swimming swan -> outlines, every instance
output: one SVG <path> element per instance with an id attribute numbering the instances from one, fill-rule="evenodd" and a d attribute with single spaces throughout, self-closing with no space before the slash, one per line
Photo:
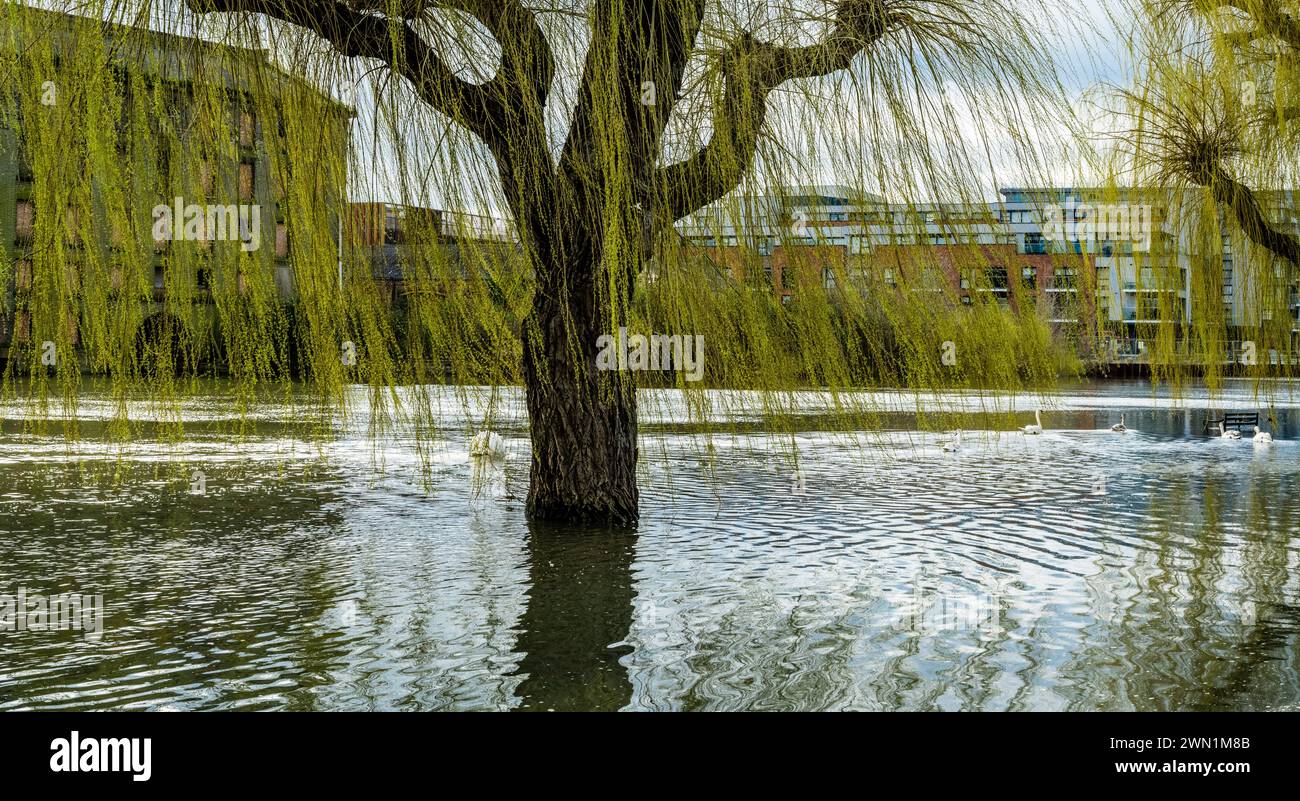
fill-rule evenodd
<path id="1" fill-rule="evenodd" d="M 1226 429 L 1223 421 L 1219 421 L 1220 436 L 1221 438 L 1232 439 L 1236 440 L 1241 438 L 1241 432 L 1235 429 L 1231 430 Z"/>
<path id="2" fill-rule="evenodd" d="M 962 433 L 959 429 L 955 435 L 954 439 L 943 444 L 943 451 L 948 452 L 955 452 L 960 448 Z"/>
<path id="3" fill-rule="evenodd" d="M 1261 430 L 1257 424 L 1254 428 L 1255 433 L 1253 439 L 1255 443 L 1264 444 L 1273 443 L 1273 437 L 1270 433 L 1261 431 Z"/>
<path id="4" fill-rule="evenodd" d="M 1039 435 L 1043 433 L 1043 428 L 1041 420 L 1040 410 L 1035 410 L 1035 414 L 1036 424 L 1032 424 L 1024 426 L 1021 429 L 1022 433 L 1029 435 Z"/>
<path id="5" fill-rule="evenodd" d="M 1118 423 L 1112 426 L 1110 430 L 1117 433 L 1126 433 L 1128 430 L 1125 424 L 1125 415 L 1121 413 L 1121 421 Z"/>
<path id="6" fill-rule="evenodd" d="M 477 434 L 472 438 L 469 449 L 470 457 L 488 458 L 493 460 L 506 458 L 508 454 L 505 444 L 505 440 L 499 435 L 491 431 L 484 431 Z"/>

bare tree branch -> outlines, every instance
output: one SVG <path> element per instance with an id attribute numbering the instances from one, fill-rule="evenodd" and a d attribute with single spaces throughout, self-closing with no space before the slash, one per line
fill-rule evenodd
<path id="1" fill-rule="evenodd" d="M 296 0 L 186 0 L 187 6 L 197 13 L 242 13 L 260 14 L 289 23 L 313 32 L 330 43 L 343 56 L 381 60 L 396 73 L 407 79 L 422 99 L 432 107 L 486 139 L 490 133 L 498 102 L 487 85 L 477 86 L 461 79 L 431 50 L 405 21 L 358 11 L 343 2 L 309 3 Z"/>
<path id="2" fill-rule="evenodd" d="M 1220 0 L 1220 7 L 1237 9 L 1246 13 L 1257 23 L 1259 33 L 1274 36 L 1294 48 L 1300 48 L 1300 23 L 1293 17 L 1280 9 L 1274 0 Z"/>
<path id="3" fill-rule="evenodd" d="M 752 162 L 767 113 L 767 98 L 771 91 L 788 81 L 825 75 L 848 68 L 854 57 L 898 26 L 909 21 L 906 16 L 888 10 L 886 0 L 850 0 L 839 5 L 832 32 L 821 42 L 803 47 L 785 47 L 759 41 L 747 34 L 735 41 L 722 58 L 723 94 L 713 110 L 711 141 L 691 158 L 659 169 L 654 176 L 655 216 L 659 224 L 669 224 L 720 198 L 736 186 Z"/>
<path id="4" fill-rule="evenodd" d="M 425 103 L 482 138 L 494 155 L 508 203 L 519 217 L 529 203 L 546 203 L 554 187 L 546 147 L 544 109 L 554 72 L 553 53 L 534 14 L 518 0 L 441 0 L 437 2 L 409 2 L 395 7 L 381 0 L 311 3 L 300 0 L 185 0 L 190 8 L 199 13 L 246 13 L 263 15 L 312 31 L 327 41 L 343 56 L 376 59 L 407 80 Z M 494 35 L 502 49 L 502 66 L 491 81 L 475 85 L 457 76 L 420 36 L 409 20 L 435 7 L 473 15 Z M 396 8 L 403 16 L 390 18 L 377 12 Z"/>
<path id="5" fill-rule="evenodd" d="M 1228 176 L 1221 168 L 1214 167 L 1205 178 L 1215 200 L 1229 209 L 1249 240 L 1287 262 L 1294 267 L 1300 266 L 1300 238 L 1272 225 L 1263 211 L 1255 193 L 1248 187 Z"/>
<path id="6" fill-rule="evenodd" d="M 593 23 L 593 40 L 618 42 L 612 50 L 594 47 L 588 50 L 572 124 L 560 161 L 570 169 L 581 169 L 583 162 L 589 162 L 602 128 L 601 116 L 612 110 L 598 107 L 601 99 L 615 96 L 620 116 L 630 122 L 626 144 L 631 147 L 629 162 L 641 167 L 653 166 L 661 136 L 676 105 L 684 74 L 704 17 L 705 0 L 670 0 L 666 2 L 636 0 L 621 10 L 608 3 L 596 7 Z"/>

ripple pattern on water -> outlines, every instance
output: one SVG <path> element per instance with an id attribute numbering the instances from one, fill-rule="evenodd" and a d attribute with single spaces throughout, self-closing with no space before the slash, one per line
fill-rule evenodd
<path id="1" fill-rule="evenodd" d="M 1280 408 L 1279 441 L 1265 448 L 1199 436 L 1205 409 L 1181 409 L 1143 397 L 1091 391 L 1062 399 L 1044 415 L 1047 434 L 968 430 L 957 454 L 941 451 L 942 434 L 902 430 L 852 435 L 810 429 L 777 437 L 719 432 L 704 439 L 653 426 L 643 441 L 643 520 L 636 535 L 553 530 L 524 522 L 528 448 L 523 428 L 502 426 L 513 456 L 503 463 L 474 463 L 464 452 L 471 421 L 451 422 L 425 487 L 413 441 L 398 431 L 376 450 L 354 430 L 317 443 L 294 440 L 281 426 L 241 438 L 216 435 L 177 445 L 143 440 L 109 448 L 17 433 L 0 435 L 0 592 L 103 594 L 106 633 L 97 642 L 80 632 L 0 632 L 0 709 L 1200 709 L 1293 707 L 1300 702 L 1300 553 L 1300 443 L 1284 438 L 1300 414 Z M 1120 409 L 1135 431 L 1121 436 L 1106 431 Z M 207 475 L 204 495 L 190 491 L 195 464 Z"/>

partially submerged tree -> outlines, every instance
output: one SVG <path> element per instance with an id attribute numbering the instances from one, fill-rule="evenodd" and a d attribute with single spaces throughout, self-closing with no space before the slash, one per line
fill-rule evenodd
<path id="1" fill-rule="evenodd" d="M 768 41 L 742 29 L 705 51 L 706 26 L 725 20 L 704 0 L 630 0 L 536 10 L 523 0 L 382 0 L 312 3 L 289 0 L 187 0 L 195 12 L 261 15 L 312 31 L 346 57 L 376 61 L 407 81 L 420 100 L 480 137 L 495 160 L 505 200 L 536 278 L 534 300 L 523 330 L 523 368 L 533 449 L 528 509 L 533 517 L 636 519 L 638 512 L 635 382 L 625 373 L 598 374 L 595 357 L 597 337 L 618 328 L 652 245 L 674 222 L 735 190 L 753 163 L 774 94 L 789 82 L 855 69 L 863 92 L 898 89 L 876 76 L 899 77 L 895 61 L 911 56 L 938 61 L 947 57 L 997 90 L 1014 93 L 1035 83 L 1025 72 L 1032 47 L 997 33 L 1018 28 L 1011 6 L 950 0 L 847 0 L 803 8 L 805 44 Z M 554 43 L 540 17 L 574 14 L 589 27 L 589 41 L 567 136 L 556 156 L 548 133 L 546 108 L 555 80 L 557 50 L 577 47 L 569 38 Z M 477 84 L 456 73 L 426 31 L 447 11 L 467 15 L 490 34 L 500 55 L 493 78 Z M 708 143 L 681 161 L 665 158 L 665 133 L 693 74 L 711 94 Z M 928 79 L 942 71 L 924 63 L 912 67 L 912 77 Z M 900 126 L 897 136 L 915 135 Z"/>
<path id="2" fill-rule="evenodd" d="M 992 139 L 1021 163 L 1042 167 L 1034 142 L 1060 97 L 1041 17 L 1030 23 L 1026 3 L 997 0 L 818 0 L 788 3 L 681 0 L 560 1 L 547 5 L 521 0 L 184 0 L 209 40 L 264 48 L 274 64 L 323 88 L 368 81 L 375 105 L 359 105 L 364 124 L 392 150 L 361 166 L 393 173 L 420 198 L 429 182 L 479 186 L 512 221 L 532 297 L 519 321 L 518 375 L 524 385 L 532 447 L 528 512 L 532 517 L 632 521 L 638 516 L 638 407 L 633 373 L 597 369 L 599 337 L 640 321 L 634 298 L 654 260 L 657 293 L 678 322 L 710 331 L 710 357 L 756 377 L 745 383 L 767 390 L 792 390 L 808 380 L 835 393 L 870 381 L 877 321 L 888 321 L 904 363 L 895 374 L 917 388 L 949 380 L 1017 385 L 1021 374 L 1042 377 L 1041 325 L 1028 311 L 1020 316 L 1031 336 L 1019 336 L 998 312 L 943 320 L 944 309 L 962 309 L 957 297 L 883 292 L 840 262 L 822 264 L 814 290 L 788 316 L 771 297 L 686 286 L 672 271 L 678 221 L 735 193 L 780 193 L 771 185 L 823 175 L 897 201 L 984 200 L 995 186 Z M 436 265 L 420 276 L 429 287 L 395 324 L 370 276 L 345 273 L 315 212 L 301 233 L 289 219 L 295 290 L 288 337 L 256 332 L 260 318 L 280 320 L 270 295 L 260 296 L 246 265 L 213 282 L 221 316 L 230 371 L 243 386 L 264 386 L 283 377 L 286 362 L 330 390 L 364 379 L 378 407 L 398 384 L 419 386 L 436 380 L 448 350 L 510 351 L 484 370 L 493 382 L 513 381 L 511 329 L 523 284 L 499 272 L 483 280 L 457 267 Z M 312 171 L 310 136 L 320 111 L 283 105 L 252 80 L 267 135 L 291 152 L 271 169 L 288 177 L 288 213 L 320 196 L 337 171 Z M 45 329 L 69 314 L 114 320 L 104 309 L 115 289 L 51 290 Z M 175 8 L 109 2 L 83 12 L 136 23 L 174 17 Z M 113 160 L 131 156 L 101 121 L 91 172 L 130 173 Z M 936 335 L 965 328 L 963 368 L 939 367 Z M 193 116 L 223 148 L 222 98 L 212 91 Z M 85 195 L 115 198 L 110 216 L 129 215 L 132 204 L 117 197 L 124 175 L 85 188 Z M 94 85 L 79 92 L 78 109 L 110 121 L 114 107 Z M 360 365 L 339 364 L 339 342 L 356 345 Z M 58 136 L 82 135 L 81 119 L 65 115 Z M 49 125 L 30 98 L 22 108 L 38 125 Z M 77 176 L 52 174 L 36 183 L 56 187 Z M 834 272 L 835 298 L 822 286 L 821 271 Z M 162 90 L 139 87 L 125 98 L 134 101 Z M 795 353 L 776 359 L 780 336 Z M 832 407 L 855 408 L 837 394 Z M 157 190 L 170 199 L 176 181 Z M 433 424 L 414 410 L 423 431 Z"/>

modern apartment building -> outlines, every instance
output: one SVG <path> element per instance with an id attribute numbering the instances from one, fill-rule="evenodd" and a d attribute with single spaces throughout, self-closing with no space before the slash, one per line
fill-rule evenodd
<path id="1" fill-rule="evenodd" d="M 725 267 L 738 279 L 760 270 L 763 282 L 785 303 L 796 297 L 800 277 L 790 275 L 792 263 L 819 264 L 822 286 L 833 286 L 837 272 L 872 287 L 887 286 L 910 291 L 943 291 L 967 304 L 979 293 L 987 293 L 1008 306 L 1031 298 L 1053 323 L 1082 335 L 1140 340 L 1154 326 L 1190 323 L 1195 314 L 1219 314 L 1230 329 L 1283 315 L 1291 318 L 1294 331 L 1300 332 L 1300 295 L 1292 285 L 1274 301 L 1249 290 L 1263 270 L 1282 270 L 1252 249 L 1222 216 L 1216 221 L 1223 250 L 1198 246 L 1185 217 L 1197 207 L 1191 193 L 1095 188 L 1005 188 L 999 202 L 971 204 L 897 204 L 841 186 L 790 187 L 770 196 L 710 207 L 678 224 L 689 252 Z M 1193 262 L 1207 266 L 1202 275 L 1222 269 L 1222 309 L 1206 309 L 1206 294 L 1192 291 Z M 1268 195 L 1270 215 L 1275 222 L 1299 233 L 1292 193 Z"/>
<path id="2" fill-rule="evenodd" d="M 837 273 L 865 283 L 921 291 L 952 289 L 955 296 L 969 303 L 976 293 L 987 293 L 1009 305 L 1014 302 L 1013 283 L 1019 282 L 1045 301 L 1060 295 L 1052 314 L 1063 322 L 1080 319 L 1072 299 L 1084 260 L 1080 254 L 1048 249 L 1026 199 L 1009 195 L 1007 204 L 894 204 L 840 185 L 800 187 L 735 205 L 710 207 L 682 222 L 678 228 L 690 251 L 725 264 L 738 279 L 748 270 L 759 269 L 783 303 L 794 299 L 799 282 L 810 277 L 798 265 L 821 262 L 820 280 L 823 286 L 834 286 Z"/>

